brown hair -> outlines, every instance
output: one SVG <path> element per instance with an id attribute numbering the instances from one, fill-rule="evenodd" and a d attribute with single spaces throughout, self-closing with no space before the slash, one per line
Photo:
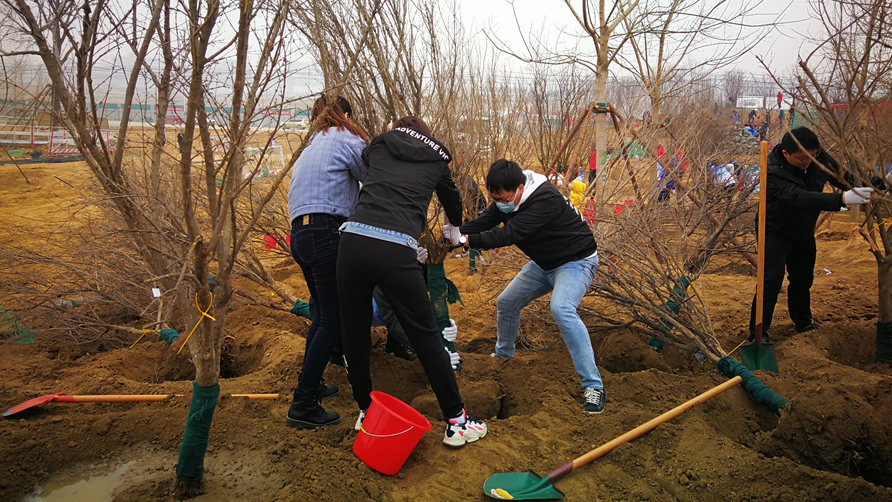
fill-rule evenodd
<path id="1" fill-rule="evenodd" d="M 328 107 L 328 101 L 324 95 L 318 98 L 314 103 L 311 115 L 311 122 L 317 122 L 318 128 L 324 133 L 329 127 L 334 127 L 338 130 L 346 130 L 364 140 L 368 139 L 363 131 L 356 126 L 348 117 L 352 112 L 352 108 L 347 100 L 339 96 L 334 104 Z"/>
<path id="2" fill-rule="evenodd" d="M 429 137 L 432 137 L 432 132 L 430 128 L 421 118 L 409 115 L 401 118 L 394 122 L 393 127 L 394 129 L 400 127 L 409 127 L 415 129 Z"/>

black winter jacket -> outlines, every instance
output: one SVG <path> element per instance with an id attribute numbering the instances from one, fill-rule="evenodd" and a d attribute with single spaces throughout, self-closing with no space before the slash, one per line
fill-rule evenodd
<path id="1" fill-rule="evenodd" d="M 591 230 L 580 214 L 562 194 L 542 175 L 525 170 L 527 178 L 521 202 L 515 211 L 503 214 L 494 203 L 490 204 L 477 219 L 460 226 L 462 234 L 468 235 L 469 247 L 479 249 L 488 249 L 515 245 L 544 270 L 551 270 L 567 263 L 585 258 L 595 253 L 597 246 Z"/>
<path id="2" fill-rule="evenodd" d="M 783 155 L 781 146 L 777 145 L 769 154 L 767 162 L 766 230 L 773 233 L 784 234 L 793 239 L 810 239 L 814 237 L 815 225 L 821 211 L 837 211 L 844 206 L 841 193 L 822 193 L 826 182 L 844 190 L 848 189 L 839 179 L 841 168 L 834 158 L 822 149 L 817 150 L 816 161 L 825 166 L 826 170 L 812 162 L 807 169 L 803 170 L 788 163 Z"/>
<path id="3" fill-rule="evenodd" d="M 461 198 L 453 180 L 449 164 L 451 155 L 443 144 L 411 128 L 400 127 L 375 137 L 361 155 L 369 167 L 368 175 L 362 186 L 356 208 L 349 220 L 403 233 L 418 239 L 425 229 L 428 209 L 434 190 L 449 220 L 453 225 L 460 226 L 462 219 Z"/>

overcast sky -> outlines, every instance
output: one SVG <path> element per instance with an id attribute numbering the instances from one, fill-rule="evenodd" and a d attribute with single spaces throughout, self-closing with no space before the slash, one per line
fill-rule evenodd
<path id="1" fill-rule="evenodd" d="M 541 35 L 549 47 L 567 46 L 575 43 L 584 50 L 592 52 L 593 43 L 581 36 L 583 32 L 562 0 L 456 0 L 460 17 L 467 37 L 476 37 L 475 43 L 476 47 L 487 47 L 490 43 L 483 35 L 484 30 L 498 37 L 514 50 L 521 51 L 523 47 L 521 32 L 528 34 L 532 32 Z M 742 57 L 735 69 L 761 76 L 767 75 L 756 59 L 757 55 L 763 56 L 771 65 L 775 74 L 786 74 L 796 64 L 798 54 L 806 55 L 811 47 L 807 35 L 817 33 L 819 25 L 809 18 L 812 14 L 808 6 L 808 0 L 763 0 L 758 8 L 761 14 L 752 21 L 764 23 L 781 15 L 784 24 L 771 30 L 766 30 L 767 34 L 752 51 Z M 302 70 L 289 81 L 288 94 L 302 95 L 317 91 L 321 84 L 319 73 L 310 59 L 306 58 Z M 524 65 L 506 55 L 499 60 L 510 65 L 512 74 L 521 74 L 525 71 Z M 110 71 L 100 64 L 95 69 L 100 79 Z M 43 74 L 36 58 L 30 69 L 37 75 Z M 621 70 L 615 65 L 610 68 L 615 73 Z M 516 21 L 512 9 L 512 2 L 518 17 Z M 579 5 L 581 0 L 573 0 L 573 5 Z M 750 0 L 750 5 L 760 0 Z M 730 0 L 737 3 L 745 0 Z"/>
<path id="2" fill-rule="evenodd" d="M 542 33 L 553 43 L 566 43 L 582 32 L 563 0 L 464 0 L 458 0 L 466 29 L 469 34 L 483 30 L 497 34 L 518 51 L 522 46 L 520 31 Z M 812 14 L 807 0 L 794 0 L 790 1 L 764 0 L 758 8 L 760 16 L 753 18 L 752 22 L 764 23 L 782 16 L 784 24 L 769 31 L 753 50 L 742 58 L 737 65 L 737 70 L 765 74 L 756 58 L 757 54 L 770 63 L 774 71 L 784 73 L 795 65 L 799 54 L 806 56 L 813 45 L 806 40 L 809 33 L 815 34 L 819 25 L 809 18 Z M 516 10 L 518 19 L 514 18 L 511 2 Z M 580 5 L 579 0 L 573 0 L 574 7 Z M 589 48 L 594 46 L 588 41 Z"/>

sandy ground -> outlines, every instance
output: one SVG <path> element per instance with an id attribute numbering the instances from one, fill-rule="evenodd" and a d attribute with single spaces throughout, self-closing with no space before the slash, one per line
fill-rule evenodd
<path id="1" fill-rule="evenodd" d="M 508 361 L 489 358 L 495 339 L 494 293 L 485 285 L 506 270 L 493 267 L 472 275 L 463 259 L 447 258 L 445 269 L 462 293 L 466 307 L 453 307 L 464 368 L 457 376 L 468 408 L 488 421 L 488 437 L 457 451 L 440 445 L 443 426 L 420 365 L 375 350 L 372 364 L 375 387 L 416 406 L 434 425 L 395 477 L 374 473 L 352 454 L 356 408 L 342 367 L 328 366 L 326 380 L 341 387 L 341 394 L 325 401 L 326 408 L 342 413 L 342 424 L 313 431 L 297 431 L 284 425 L 291 390 L 296 381 L 308 323 L 282 311 L 233 303 L 226 330 L 232 338 L 225 361 L 221 392 L 278 392 L 284 396 L 275 402 L 222 398 L 214 418 L 206 464 L 205 491 L 197 500 L 484 500 L 483 481 L 494 473 L 533 470 L 541 475 L 723 381 L 714 366 L 698 363 L 690 353 L 669 347 L 660 355 L 646 345 L 646 336 L 624 329 L 593 332 L 592 337 L 607 389 L 608 403 L 604 414 L 590 417 L 581 410 L 581 395 L 568 353 L 548 315 L 527 315 L 522 328 L 539 343 Z M 872 363 L 876 310 L 875 264 L 863 241 L 849 241 L 846 231 L 853 225 L 841 217 L 820 235 L 812 309 L 822 328 L 795 335 L 781 295 L 773 329 L 781 374 L 758 373 L 766 384 L 792 401 L 780 418 L 759 407 L 737 387 L 561 479 L 556 486 L 571 500 L 892 500 L 892 368 Z M 68 500 L 157 500 L 169 497 L 189 399 L 183 396 L 161 404 L 49 404 L 19 418 L 0 421 L 0 453 L 4 459 L 0 485 L 1 500 L 27 500 L 34 494 Z M 39 340 L 35 344 L 0 344 L 0 408 L 46 393 L 190 393 L 193 371 L 185 353 L 179 356 L 162 341 L 144 341 L 131 348 L 91 344 L 71 345 Z M 4 221 L 34 225 L 35 231 L 51 231 L 65 215 L 60 202 L 74 197 L 73 189 L 55 179 L 78 180 L 88 176 L 83 163 L 24 166 L 33 185 L 25 185 L 14 166 L 0 166 L 0 212 Z M 732 347 L 742 338 L 755 278 L 733 272 L 737 266 L 716 264 L 698 282 L 723 346 Z M 285 258 L 270 264 L 276 276 L 299 296 L 307 295 L 298 267 Z M 96 475 L 76 496 L 61 488 Z M 499 263 L 499 253 L 486 253 L 490 264 Z M 27 238 L 3 232 L 4 239 Z"/>

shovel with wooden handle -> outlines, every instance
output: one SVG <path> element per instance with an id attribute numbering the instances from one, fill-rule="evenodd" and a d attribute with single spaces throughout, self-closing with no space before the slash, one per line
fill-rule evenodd
<path id="1" fill-rule="evenodd" d="M 740 376 L 736 376 L 721 384 L 691 399 L 583 455 L 559 467 L 543 477 L 531 471 L 511 473 L 498 473 L 487 478 L 484 484 L 484 493 L 492 498 L 506 500 L 563 499 L 565 495 L 553 486 L 557 480 L 609 452 L 617 446 L 641 436 L 663 423 L 739 384 L 742 380 Z"/>
<path id="2" fill-rule="evenodd" d="M 61 392 L 37 397 L 12 407 L 2 413 L 3 417 L 8 418 L 31 408 L 52 402 L 73 403 L 96 403 L 103 402 L 107 403 L 128 402 L 162 402 L 184 395 L 182 394 L 143 394 L 121 395 L 67 395 Z M 228 394 L 229 397 L 244 397 L 257 400 L 278 399 L 280 394 Z"/>
<path id="3" fill-rule="evenodd" d="M 760 181 L 757 248 L 758 246 L 757 270 L 756 313 L 755 317 L 754 342 L 743 345 L 740 349 L 741 363 L 751 371 L 759 369 L 779 373 L 773 344 L 763 343 L 764 317 L 763 303 L 764 299 L 765 257 L 767 189 L 767 142 L 762 141 L 760 155 Z"/>

